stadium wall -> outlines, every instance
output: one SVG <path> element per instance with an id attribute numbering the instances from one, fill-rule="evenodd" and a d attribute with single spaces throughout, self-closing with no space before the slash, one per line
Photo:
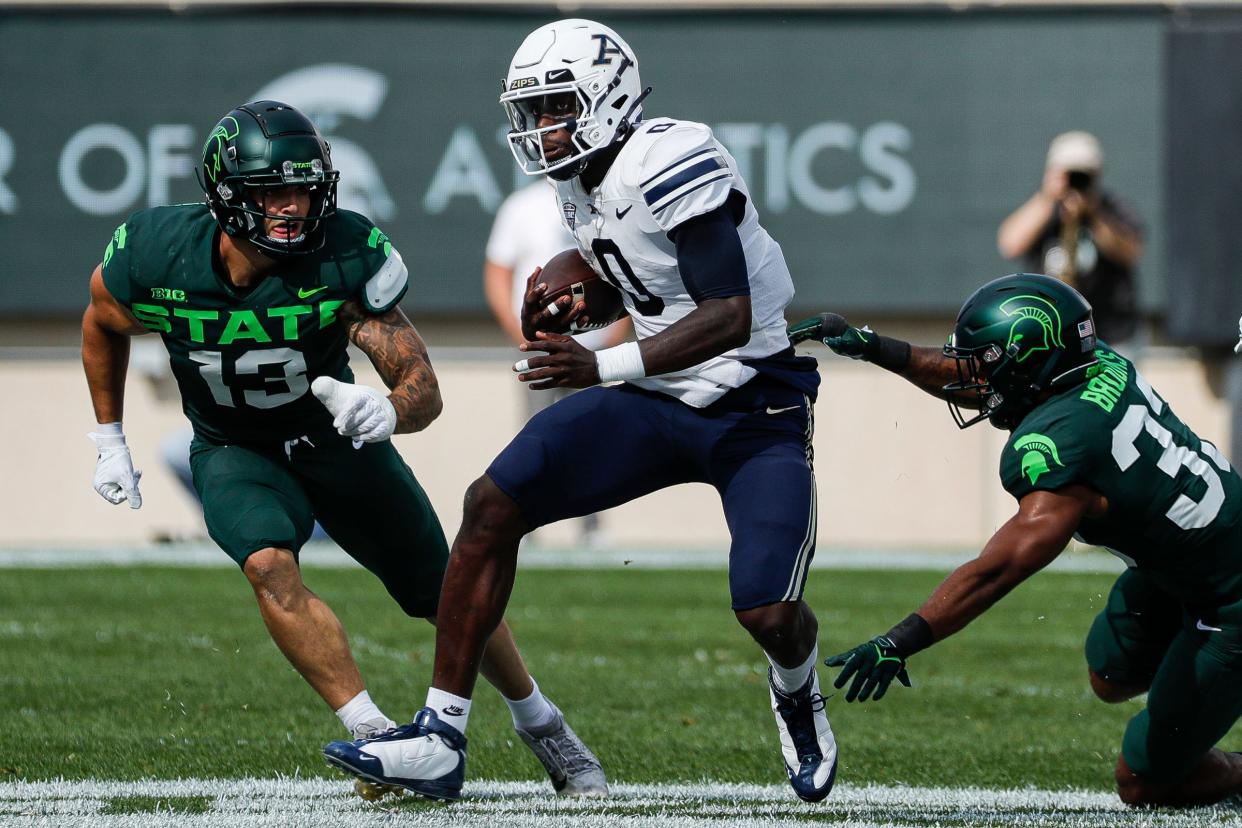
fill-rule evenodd
<path id="1" fill-rule="evenodd" d="M 0 545 L 129 543 L 202 532 L 193 507 L 157 463 L 157 443 L 183 422 L 174 400 L 134 369 L 126 423 L 146 477 L 147 506 L 138 514 L 105 506 L 90 489 L 89 407 L 78 364 L 62 350 L 24 353 L 23 346 L 73 347 L 72 320 L 86 303 L 86 278 L 115 226 L 136 208 L 200 198 L 191 170 L 199 143 L 218 114 L 246 98 L 278 96 L 309 110 L 331 138 L 346 180 L 341 202 L 369 214 L 390 233 L 412 267 L 413 287 L 405 304 L 432 345 L 447 396 L 446 414 L 428 434 L 398 438 L 452 532 L 459 518 L 461 493 L 517 428 L 521 392 L 499 352 L 454 350 L 501 342 L 487 323 L 479 285 L 483 243 L 498 201 L 522 183 L 502 142 L 496 82 L 521 35 L 558 13 L 548 4 L 325 3 L 297 5 L 186 2 L 0 3 L 0 364 L 7 399 L 37 401 L 38 431 L 0 449 Z M 1238 94 L 1213 68 L 1212 55 L 1237 55 L 1227 38 L 1242 20 L 1242 10 L 1185 3 L 946 4 L 794 3 L 741 10 L 711 3 L 673 4 L 660 13 L 591 2 L 591 14 L 620 28 L 640 55 L 644 79 L 655 87 L 648 114 L 674 114 L 711 123 L 742 163 L 761 214 L 791 261 L 800 293 L 790 316 L 831 307 L 921 342 L 942 342 L 948 319 L 964 294 L 981 280 L 1012 269 L 995 254 L 995 226 L 1038 182 L 1048 140 L 1063 129 L 1086 128 L 1100 135 L 1107 153 L 1106 183 L 1134 203 L 1150 234 L 1141 277 L 1144 309 L 1174 315 L 1185 340 L 1232 345 L 1238 235 L 1228 227 L 1236 177 L 1224 170 Z M 940 406 L 883 374 L 834 358 L 827 368 L 817 434 L 821 544 L 859 547 L 976 546 L 1012 507 L 994 479 L 1000 435 L 982 427 L 958 435 Z M 616 543 L 722 546 L 726 537 L 712 491 L 688 486 L 667 497 L 645 499 L 604 517 Z M 1192 354 L 1148 349 L 1141 361 L 1150 378 L 1191 425 L 1227 446 L 1228 411 Z M 567 543 L 570 530 L 553 526 L 546 539 Z M 31 434 L 9 411 L 10 434 Z"/>
<path id="2" fill-rule="evenodd" d="M 820 357 L 824 382 L 817 406 L 814 443 L 819 505 L 818 540 L 822 547 L 857 549 L 977 549 L 1014 510 L 1013 502 L 1000 486 L 996 471 L 1004 435 L 984 424 L 960 433 L 942 404 L 878 369 L 833 356 L 817 345 L 806 350 Z M 144 506 L 138 511 L 106 504 L 91 488 L 95 452 L 84 436 L 94 425 L 80 365 L 73 358 L 42 359 L 33 351 L 0 360 L 0 383 L 8 399 L 38 408 L 39 423 L 12 428 L 2 450 L 4 474 L 0 474 L 0 547 L 46 547 L 49 543 L 80 547 L 127 547 L 159 539 L 204 537 L 196 505 L 161 463 L 159 443 L 186 423 L 164 377 L 167 362 L 154 336 L 136 340 L 126 398 L 126 429 L 142 479 Z M 516 351 L 432 348 L 446 404 L 442 415 L 425 433 L 399 436 L 394 441 L 427 490 L 451 538 L 460 522 L 462 494 L 519 428 L 524 390 L 509 370 Z M 666 549 L 728 548 L 728 537 L 715 492 L 702 484 L 675 488 L 604 513 L 602 523 L 609 546 Z M 1229 454 L 1227 407 L 1212 394 L 1201 365 L 1180 352 L 1152 350 L 1139 360 L 1145 375 L 1186 422 Z M 943 326 L 912 327 L 881 319 L 881 328 L 925 343 L 943 337 Z M 575 528 L 564 522 L 541 531 L 540 544 L 572 546 Z M 380 384 L 364 358 L 354 355 L 360 383 Z M 591 463 L 590 445 L 581 447 L 583 464 Z M 434 327 L 424 332 L 433 343 L 438 337 Z"/>
<path id="3" fill-rule="evenodd" d="M 1163 244 L 1160 110 L 1167 7 L 1076 6 L 1072 8 L 903 7 L 638 12 L 604 9 L 596 15 L 622 31 L 639 55 L 644 81 L 654 87 L 645 110 L 710 123 L 739 160 L 764 223 L 781 242 L 799 285 L 799 306 L 914 314 L 949 313 L 978 281 L 1013 269 L 995 252 L 998 222 L 1039 184 L 1047 141 L 1062 130 L 1082 127 L 1098 134 L 1107 152 L 1105 183 L 1132 201 L 1150 231 L 1141 292 L 1148 311 L 1159 310 Z M 77 312 L 90 271 L 115 227 L 134 209 L 201 198 L 192 171 L 202 140 L 219 115 L 240 102 L 261 97 L 284 99 L 310 112 L 329 136 L 343 177 L 341 204 L 370 215 L 402 250 L 415 279 L 406 307 L 417 314 L 466 315 L 484 312 L 478 275 L 483 241 L 503 195 L 524 182 L 503 144 L 498 81 L 523 34 L 558 13 L 548 8 L 427 7 L 393 4 L 264 6 L 190 3 L 175 8 L 0 7 L 0 244 L 7 260 L 0 286 L 0 317 L 56 317 Z"/>

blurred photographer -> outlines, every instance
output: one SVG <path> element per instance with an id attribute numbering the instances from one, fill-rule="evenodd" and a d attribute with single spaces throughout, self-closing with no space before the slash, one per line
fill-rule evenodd
<path id="1" fill-rule="evenodd" d="M 1135 335 L 1137 319 L 1134 273 L 1142 252 L 1142 228 L 1132 212 L 1113 195 L 1101 188 L 1102 153 L 1097 139 L 1088 132 L 1072 131 L 1057 136 L 1050 145 L 1041 189 L 1002 222 L 998 232 L 998 251 L 1008 259 L 1022 258 L 1025 270 L 1055 276 L 1080 291 L 1092 306 L 1098 335 L 1110 344 L 1125 343 Z"/>

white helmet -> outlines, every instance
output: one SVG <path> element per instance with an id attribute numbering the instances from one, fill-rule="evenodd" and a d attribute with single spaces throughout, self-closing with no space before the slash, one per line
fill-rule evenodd
<path id="1" fill-rule="evenodd" d="M 520 167 L 528 175 L 548 174 L 563 181 L 580 173 L 591 155 L 622 137 L 641 116 L 640 103 L 646 93 L 642 91 L 637 62 L 630 47 L 610 27 L 585 19 L 567 19 L 544 25 L 527 36 L 512 59 L 500 99 L 513 127 L 508 136 L 510 147 Z M 543 133 L 568 128 L 572 147 L 570 154 L 550 162 L 545 156 L 542 141 Z M 539 128 L 538 121 L 543 114 L 565 115 L 559 123 Z M 547 98 L 560 95 L 563 107 L 549 109 Z"/>

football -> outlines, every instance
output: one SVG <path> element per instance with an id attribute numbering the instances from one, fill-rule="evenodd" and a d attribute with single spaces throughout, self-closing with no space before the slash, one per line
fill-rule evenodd
<path id="1" fill-rule="evenodd" d="M 585 309 L 582 315 L 587 319 L 586 324 L 580 324 L 576 321 L 566 326 L 554 317 L 542 328 L 548 333 L 574 333 L 602 328 L 618 320 L 625 312 L 624 306 L 620 292 L 597 274 L 575 248 L 558 253 L 542 269 L 539 280 L 548 285 L 544 300 L 545 308 L 566 296 L 572 297 L 570 308 L 579 301 L 586 301 Z"/>

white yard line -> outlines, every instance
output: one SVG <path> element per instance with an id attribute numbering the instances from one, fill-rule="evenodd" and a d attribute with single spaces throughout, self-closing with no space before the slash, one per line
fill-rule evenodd
<path id="1" fill-rule="evenodd" d="M 615 785 L 607 802 L 561 800 L 553 797 L 545 784 L 528 782 L 479 782 L 467 784 L 466 799 L 452 805 L 433 804 L 411 796 L 390 807 L 370 806 L 353 797 L 345 780 L 280 778 L 227 780 L 0 782 L 0 825 L 79 826 L 381 826 L 480 825 L 489 828 L 561 826 L 649 826 L 730 828 L 738 825 L 933 826 L 982 825 L 1057 828 L 1242 826 L 1242 810 L 1222 808 L 1182 811 L 1136 811 L 1123 807 L 1112 793 L 1077 791 L 1001 790 L 839 785 L 826 802 L 815 805 L 798 802 L 786 786 L 730 785 L 710 783 L 694 785 Z"/>
<path id="2" fill-rule="evenodd" d="M 234 568 L 236 564 L 210 542 L 133 547 L 0 549 L 0 568 L 60 568 L 149 565 L 189 567 Z M 529 548 L 520 553 L 519 562 L 524 569 L 725 569 L 728 553 L 724 550 L 652 549 L 616 549 L 584 550 L 564 548 Z M 946 573 L 977 553 L 970 551 L 926 551 L 821 549 L 811 565 L 815 569 L 940 571 Z M 1061 555 L 1049 568 L 1053 571 L 1118 573 L 1125 567 L 1117 558 L 1098 551 L 1074 550 Z M 333 543 L 317 542 L 305 546 L 300 556 L 306 567 L 351 568 L 358 566 Z"/>

